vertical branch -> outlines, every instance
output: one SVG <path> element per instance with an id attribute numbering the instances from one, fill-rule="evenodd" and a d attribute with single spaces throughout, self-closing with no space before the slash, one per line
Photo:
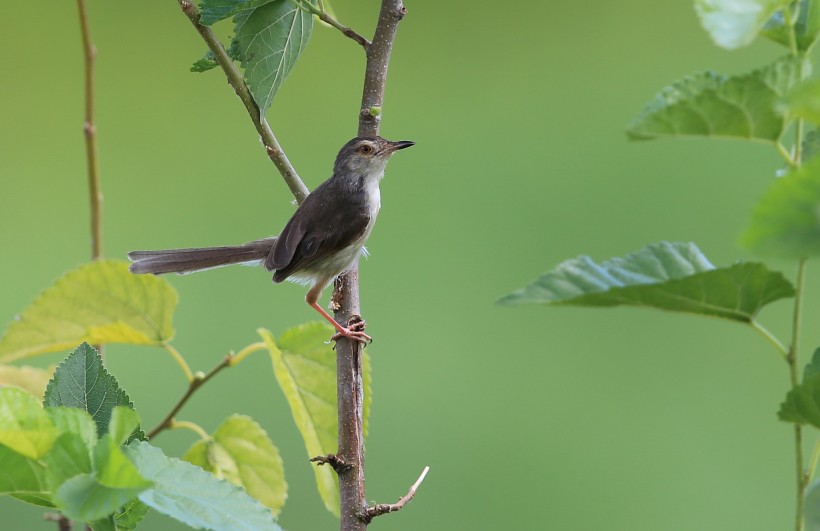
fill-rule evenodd
<path id="1" fill-rule="evenodd" d="M 84 58 L 85 108 L 85 115 L 83 127 L 86 141 L 86 149 L 91 217 L 91 251 L 92 259 L 96 260 L 102 258 L 102 209 L 103 197 L 100 180 L 97 154 L 95 117 L 94 108 L 94 64 L 96 56 L 96 49 L 92 43 L 85 0 L 77 0 L 83 45 Z"/>
<path id="2" fill-rule="evenodd" d="M 339 470 L 339 477 L 342 531 L 364 531 L 369 523 L 365 493 L 365 480 L 363 434 L 363 397 L 361 344 L 347 339 L 340 339 L 337 343 L 337 377 L 339 440 L 338 456 L 349 466 Z M 382 0 L 379 18 L 372 43 L 366 47 L 367 60 L 358 130 L 358 136 L 373 136 L 378 134 L 389 62 L 398 24 L 406 12 L 401 0 Z M 336 306 L 336 320 L 344 324 L 360 313 L 358 270 L 353 269 L 337 280 L 333 300 Z"/>

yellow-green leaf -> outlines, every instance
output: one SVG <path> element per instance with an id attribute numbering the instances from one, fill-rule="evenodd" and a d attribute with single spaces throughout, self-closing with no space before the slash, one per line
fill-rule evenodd
<path id="1" fill-rule="evenodd" d="M 279 514 L 287 498 L 287 484 L 285 480 L 283 463 L 278 450 L 262 427 L 248 416 L 234 414 L 227 418 L 216 430 L 210 439 L 197 441 L 185 454 L 184 459 L 210 472 L 219 479 L 225 479 L 244 488 L 253 497 L 272 510 L 275 516 Z"/>
<path id="2" fill-rule="evenodd" d="M 48 382 L 53 374 L 55 366 L 51 366 L 46 369 L 28 366 L 0 365 L 0 386 L 11 386 L 18 387 L 30 393 L 37 398 L 42 399 Z"/>
<path id="3" fill-rule="evenodd" d="M 327 341 L 335 331 L 325 323 L 308 323 L 285 331 L 277 343 L 271 333 L 263 328 L 258 330 L 271 354 L 276 378 L 287 399 L 297 426 L 305 443 L 309 458 L 338 452 L 338 433 L 336 379 L 336 355 Z M 314 470 L 320 495 L 326 507 L 333 514 L 339 517 L 339 503 L 338 480 L 333 470 L 327 466 L 315 466 Z M 364 388 L 363 419 L 365 434 L 370 407 L 370 357 L 365 353 L 363 359 L 363 382 Z"/>
<path id="4" fill-rule="evenodd" d="M 15 387 L 0 388 L 0 443 L 28 458 L 37 459 L 49 451 L 58 435 L 57 430 L 50 418 L 37 399 L 25 391 Z"/>
<path id="5" fill-rule="evenodd" d="M 4 362 L 72 348 L 84 341 L 92 344 L 119 343 L 158 345 L 173 337 L 172 317 L 178 298 L 175 290 L 164 279 L 149 275 L 132 275 L 125 261 L 95 261 L 81 266 L 69 272 L 40 294 L 8 328 L 0 343 L 0 362 Z"/>

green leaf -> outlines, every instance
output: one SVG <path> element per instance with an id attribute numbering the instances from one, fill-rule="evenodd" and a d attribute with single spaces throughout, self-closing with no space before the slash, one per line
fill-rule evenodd
<path id="1" fill-rule="evenodd" d="M 73 433 L 79 436 L 89 450 L 89 454 L 94 447 L 98 439 L 97 432 L 97 426 L 94 420 L 87 411 L 72 407 L 53 406 L 49 407 L 45 410 L 60 433 Z"/>
<path id="2" fill-rule="evenodd" d="M 816 79 L 812 79 L 796 87 L 789 95 L 786 103 L 784 107 L 790 114 L 797 117 L 804 118 L 816 124 L 820 124 L 820 80 Z"/>
<path id="3" fill-rule="evenodd" d="M 138 499 L 134 499 L 128 503 L 115 514 L 114 519 L 118 531 L 129 531 L 136 528 L 137 525 L 147 514 L 150 508 Z"/>
<path id="4" fill-rule="evenodd" d="M 127 263 L 120 261 L 95 261 L 69 272 L 40 294 L 18 319 L 10 324 L 0 343 L 0 362 L 4 362 L 69 349 L 84 341 L 92 344 L 117 343 L 159 345 L 173 337 L 172 315 L 177 303 L 177 294 L 167 281 L 153 275 L 134 275 L 129 272 Z"/>
<path id="5" fill-rule="evenodd" d="M 110 433 L 100 438 L 93 451 L 93 472 L 75 475 L 60 485 L 54 496 L 55 501 L 62 512 L 71 519 L 86 522 L 96 521 L 113 514 L 139 494 L 154 484 L 142 476 L 135 465 L 126 457 L 118 443 L 112 437 Z"/>
<path id="6" fill-rule="evenodd" d="M 248 11 L 272 2 L 281 0 L 203 0 L 200 4 L 200 14 L 201 12 L 200 24 L 209 26 L 221 20 L 228 18 L 244 11 Z"/>
<path id="7" fill-rule="evenodd" d="M 282 531 L 276 523 L 272 512 L 240 488 L 226 481 L 217 479 L 211 474 L 192 464 L 165 456 L 161 450 L 144 442 L 133 442 L 125 448 L 126 453 L 145 477 L 154 482 L 154 486 L 139 495 L 139 499 L 145 504 L 194 528 L 204 528 L 219 531 Z"/>
<path id="8" fill-rule="evenodd" d="M 92 472 L 93 468 L 91 453 L 93 447 L 88 447 L 80 435 L 73 433 L 63 433 L 57 440 L 49 453 L 42 458 L 46 466 L 45 472 L 46 482 L 50 492 L 54 492 L 66 481 L 76 476 Z"/>
<path id="9" fill-rule="evenodd" d="M 774 301 L 795 295 L 793 287 L 780 273 L 770 271 L 760 263 L 739 263 L 726 268 L 715 268 L 693 243 L 662 243 L 649 245 L 639 252 L 598 264 L 585 256 L 566 261 L 525 288 L 502 298 L 498 304 L 513 305 L 531 303 L 564 304 L 590 306 L 631 305 L 706 315 L 744 322 L 750 322 L 763 306 Z"/>
<path id="10" fill-rule="evenodd" d="M 816 256 L 820 253 L 820 217 L 817 212 L 820 201 L 820 158 L 816 157 L 799 168 L 776 180 L 761 198 L 753 211 L 750 225 L 741 238 L 741 243 L 753 252 L 765 255 L 793 258 Z"/>
<path id="11" fill-rule="evenodd" d="M 94 478 L 93 474 L 83 474 L 74 477 L 63 483 L 54 494 L 54 498 L 60 511 L 72 520 L 87 522 L 99 520 L 114 512 L 136 495 L 145 490 L 144 488 L 113 488 L 101 484 Z"/>
<path id="12" fill-rule="evenodd" d="M 46 483 L 44 464 L 36 460 L 27 458 L 4 445 L 0 444 L 0 484 L 0 494 L 7 494 L 28 495 L 36 499 L 40 498 L 49 499 L 49 490 Z"/>
<path id="13" fill-rule="evenodd" d="M 57 368 L 47 387 L 44 401 L 46 406 L 62 406 L 78 408 L 89 412 L 96 423 L 98 436 L 102 436 L 108 432 L 112 411 L 115 406 L 124 406 L 134 409 L 129 397 L 125 391 L 119 387 L 117 380 L 106 370 L 97 351 L 87 343 L 83 343 L 72 352 Z M 141 434 L 134 434 L 141 437 Z"/>
<path id="14" fill-rule="evenodd" d="M 210 439 L 197 441 L 182 458 L 210 472 L 219 479 L 225 479 L 236 485 L 243 487 L 249 494 L 271 509 L 274 515 L 278 515 L 287 500 L 287 484 L 285 480 L 283 464 L 278 450 L 262 427 L 249 417 L 241 415 L 231 415 L 216 430 Z"/>
<path id="15" fill-rule="evenodd" d="M 0 388 L 0 443 L 23 456 L 33 459 L 39 458 L 49 451 L 57 438 L 59 434 L 49 416 L 41 406 L 36 398 L 21 389 L 14 387 Z"/>
<path id="16" fill-rule="evenodd" d="M 338 452 L 338 428 L 336 390 L 336 355 L 326 342 L 328 337 L 335 331 L 325 323 L 309 323 L 285 331 L 277 343 L 269 331 L 262 329 L 257 330 L 270 351 L 277 380 L 286 397 L 295 421 L 305 443 L 309 457 L 313 457 Z M 314 470 L 319 493 L 327 509 L 335 515 L 339 515 L 338 477 L 330 467 L 316 466 Z M 365 397 L 364 410 L 364 421 L 366 425 L 370 405 L 369 374 L 370 370 L 368 358 L 364 358 Z"/>
<path id="17" fill-rule="evenodd" d="M 306 46 L 311 35 L 313 26 L 313 15 L 300 8 L 291 0 L 276 0 L 252 10 L 243 11 L 235 17 L 236 26 L 235 30 L 241 64 L 245 71 L 245 77 L 252 95 L 263 115 L 269 107 L 277 91 Z"/>
<path id="18" fill-rule="evenodd" d="M 820 428 L 820 347 L 814 351 L 812 359 L 804 368 L 801 383 L 788 392 L 785 400 L 781 405 L 778 415 L 779 420 L 801 424 L 811 424 Z"/>
<path id="19" fill-rule="evenodd" d="M 820 531 L 820 481 L 814 481 L 808 488 L 805 495 L 804 504 L 804 517 L 805 531 Z"/>
<path id="20" fill-rule="evenodd" d="M 0 386 L 14 386 L 25 390 L 37 398 L 42 399 L 46 386 L 54 371 L 54 366 L 44 369 L 27 366 L 0 365 Z"/>
<path id="21" fill-rule="evenodd" d="M 728 77 L 709 72 L 700 73 L 682 80 L 664 89 L 649 102 L 628 128 L 627 135 L 631 140 L 643 140 L 661 137 L 676 137 L 699 136 L 732 138 L 776 143 L 787 125 L 787 118 L 781 109 L 780 102 L 801 79 L 801 69 L 807 73 L 811 70 L 808 62 L 786 57 L 760 70 L 745 75 Z"/>
<path id="22" fill-rule="evenodd" d="M 138 430 L 140 423 L 139 417 L 135 410 L 131 408 L 123 406 L 115 406 L 111 412 L 111 417 L 109 423 L 109 433 L 117 445 L 121 445 L 130 440 L 133 433 Z"/>
<path id="23" fill-rule="evenodd" d="M 695 8 L 702 25 L 717 45 L 729 49 L 735 49 L 749 44 L 753 41 L 769 19 L 778 10 L 789 4 L 790 0 L 695 0 Z"/>
<path id="24" fill-rule="evenodd" d="M 214 53 L 209 49 L 202 58 L 197 61 L 192 65 L 190 70 L 193 72 L 202 73 L 218 66 Z M 233 38 L 227 50 L 228 56 L 235 61 L 239 61 L 239 45 L 235 38 Z"/>
<path id="25" fill-rule="evenodd" d="M 798 50 L 807 51 L 811 49 L 820 33 L 820 0 L 798 0 L 797 4 L 798 14 L 794 29 Z M 790 30 L 782 10 L 775 13 L 766 23 L 761 34 L 772 40 L 790 48 Z"/>

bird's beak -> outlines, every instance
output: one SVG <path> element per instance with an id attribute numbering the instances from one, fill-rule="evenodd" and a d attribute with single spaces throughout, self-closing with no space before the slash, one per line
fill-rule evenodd
<path id="1" fill-rule="evenodd" d="M 390 153 L 413 146 L 416 143 L 412 141 L 396 141 L 394 142 L 390 142 L 388 149 Z"/>

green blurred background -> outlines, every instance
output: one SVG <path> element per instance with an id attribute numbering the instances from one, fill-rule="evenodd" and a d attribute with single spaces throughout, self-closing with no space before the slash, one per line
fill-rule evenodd
<path id="1" fill-rule="evenodd" d="M 565 259 L 588 253 L 597 260 L 624 254 L 661 239 L 695 241 L 718 266 L 751 257 L 735 244 L 750 210 L 782 162 L 768 146 L 702 140 L 627 143 L 623 128 L 660 87 L 705 67 L 728 73 L 742 73 L 775 58 L 783 49 L 764 41 L 732 54 L 714 47 L 699 26 L 690 2 L 441 2 L 406 0 L 409 13 L 400 28 L 391 66 L 382 133 L 390 139 L 413 139 L 417 146 L 394 157 L 382 186 L 383 209 L 361 275 L 363 309 L 373 336 L 374 402 L 367 445 L 367 499 L 383 502 L 397 500 L 426 464 L 432 469 L 417 497 L 404 511 L 375 520 L 372 529 L 769 530 L 791 527 L 794 495 L 791 429 L 774 416 L 788 385 L 786 366 L 761 338 L 740 324 L 641 310 L 493 306 L 497 298 L 527 283 Z M 188 73 L 205 48 L 173 0 L 142 2 L 133 10 L 120 3 L 89 0 L 93 38 L 99 50 L 97 85 L 99 147 L 105 194 L 105 255 L 122 258 L 132 249 L 238 243 L 276 233 L 294 209 L 288 191 L 266 157 L 245 114 L 220 72 Z M 75 3 L 11 1 L 1 22 L 0 175 L 0 244 L 4 285 L 0 299 L 0 321 L 8 322 L 62 273 L 86 261 L 89 254 L 87 193 L 82 126 L 82 61 Z M 355 133 L 363 67 L 362 51 L 335 31 L 317 25 L 310 45 L 274 102 L 268 118 L 292 161 L 311 188 L 329 176 L 336 150 Z M 303 287 L 271 284 L 263 270 L 231 268 L 169 279 L 180 292 L 175 344 L 196 369 L 208 370 L 227 353 L 257 340 L 256 327 L 280 331 L 317 317 L 303 302 Z M 179 416 L 212 430 L 231 412 L 247 413 L 262 424 L 282 451 L 291 495 L 279 521 L 288 530 L 334 529 L 336 521 L 322 508 L 304 448 L 265 355 L 260 352 L 205 386 Z M 152 426 L 182 394 L 185 380 L 167 354 L 157 349 L 111 345 L 106 362 Z M 0 497 L 3 530 L 53 529 L 38 508 Z M 374 26 L 378 1 L 335 1 L 339 19 L 368 35 Z M 803 357 L 819 342 L 818 272 L 810 267 Z M 786 340 L 791 303 L 780 301 L 763 314 L 764 323 Z M 155 442 L 178 456 L 194 441 L 190 431 L 166 432 Z M 144 529 L 182 529 L 176 523 L 152 513 Z M 772 263 L 793 277 L 793 263 Z M 34 359 L 39 365 L 58 360 L 63 354 Z"/>

